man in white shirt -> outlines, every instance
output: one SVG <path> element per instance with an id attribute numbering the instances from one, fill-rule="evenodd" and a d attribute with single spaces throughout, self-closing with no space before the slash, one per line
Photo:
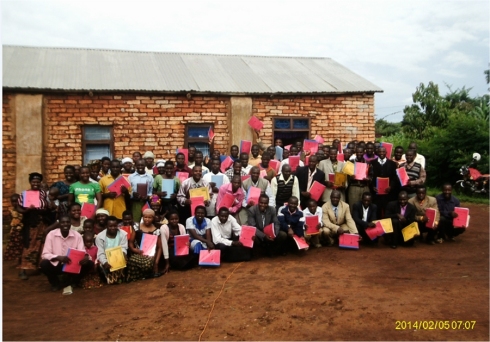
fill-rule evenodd
<path id="1" fill-rule="evenodd" d="M 288 165 L 283 165 L 281 174 L 273 178 L 272 177 L 271 185 L 272 195 L 275 199 L 276 209 L 278 209 L 284 205 L 292 196 L 300 198 L 299 182 L 296 176 L 292 175 L 291 167 Z"/>
<path id="2" fill-rule="evenodd" d="M 211 230 L 213 241 L 215 248 L 221 250 L 221 260 L 229 262 L 250 261 L 252 249 L 250 248 L 245 248 L 239 240 L 239 236 L 241 232 L 241 226 L 237 223 L 236 219 L 229 215 L 229 208 L 223 207 L 218 210 L 218 215 L 211 220 Z"/>
<path id="3" fill-rule="evenodd" d="M 204 180 L 207 181 L 212 189 L 213 195 L 211 198 L 210 205 L 206 209 L 206 216 L 209 218 L 216 216 L 216 211 L 215 207 L 219 191 L 219 187 L 216 183 L 212 181 L 214 175 L 222 178 L 222 186 L 227 184 L 231 182 L 228 177 L 220 171 L 220 159 L 213 159 L 211 163 L 211 171 L 205 174 L 203 177 Z"/>
<path id="4" fill-rule="evenodd" d="M 414 151 L 416 155 L 414 161 L 414 162 L 419 163 L 425 170 L 425 157 L 417 152 L 417 145 L 415 142 L 411 142 L 409 145 L 408 150 L 414 150 Z M 402 157 L 403 160 L 406 160 L 406 154 L 403 154 Z"/>

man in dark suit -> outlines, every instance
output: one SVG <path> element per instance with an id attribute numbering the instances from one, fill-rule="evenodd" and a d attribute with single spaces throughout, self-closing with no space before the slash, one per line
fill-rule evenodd
<path id="1" fill-rule="evenodd" d="M 256 235 L 255 244 L 263 247 L 269 256 L 271 256 L 276 252 L 281 249 L 287 237 L 285 232 L 280 230 L 280 224 L 277 217 L 275 207 L 269 206 L 269 198 L 266 194 L 261 194 L 258 204 L 251 207 L 247 210 L 248 218 L 247 224 L 250 226 L 256 227 Z M 275 238 L 269 236 L 264 233 L 264 228 L 272 223 L 275 234 Z"/>
<path id="2" fill-rule="evenodd" d="M 377 206 L 372 203 L 372 197 L 369 191 L 362 194 L 362 200 L 357 202 L 353 205 L 352 216 L 357 228 L 359 233 L 362 237 L 364 241 L 377 243 L 379 239 L 371 240 L 366 233 L 366 228 L 375 228 L 375 223 L 373 223 L 377 218 Z"/>
<path id="3" fill-rule="evenodd" d="M 408 202 L 408 195 L 406 191 L 401 191 L 398 196 L 398 200 L 396 201 L 389 202 L 386 207 L 385 217 L 391 219 L 394 232 L 390 234 L 387 234 L 391 248 L 396 248 L 401 243 L 406 246 L 413 246 L 415 239 L 415 237 L 405 242 L 403 240 L 403 236 L 401 230 L 407 226 L 411 223 L 415 221 L 415 216 L 416 210 L 414 206 Z"/>
<path id="4" fill-rule="evenodd" d="M 377 207 L 377 217 L 380 219 L 386 217 L 385 212 L 386 205 L 390 202 L 396 200 L 400 187 L 400 182 L 396 173 L 397 166 L 396 162 L 386 158 L 386 148 L 381 146 L 378 151 L 378 158 L 371 162 L 370 173 L 369 177 L 372 181 L 372 192 L 374 193 L 373 202 Z M 376 180 L 378 178 L 389 178 L 389 186 L 383 194 L 379 194 L 377 189 Z"/>
<path id="5" fill-rule="evenodd" d="M 312 182 L 316 181 L 325 186 L 325 173 L 321 170 L 317 168 L 318 162 L 318 156 L 314 155 L 310 155 L 308 166 L 298 167 L 296 171 L 296 176 L 298 179 L 300 194 L 300 201 L 302 209 L 306 208 L 308 201 L 310 198 L 310 194 L 308 190 L 310 189 Z M 320 207 L 323 203 L 319 202 Z M 319 200 L 321 201 L 321 197 Z"/>

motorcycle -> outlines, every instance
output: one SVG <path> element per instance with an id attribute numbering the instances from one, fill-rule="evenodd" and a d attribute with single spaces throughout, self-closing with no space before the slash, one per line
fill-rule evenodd
<path id="1" fill-rule="evenodd" d="M 472 161 L 469 165 L 465 165 L 460 168 L 459 172 L 463 177 L 463 179 L 457 181 L 454 188 L 457 193 L 463 193 L 468 195 L 477 194 L 489 195 L 489 186 L 490 174 L 481 174 L 476 168 L 477 163 L 481 158 L 480 154 L 474 152 Z"/>

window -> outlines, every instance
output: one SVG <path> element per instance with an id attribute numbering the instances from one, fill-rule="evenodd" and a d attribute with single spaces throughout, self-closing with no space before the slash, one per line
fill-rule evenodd
<path id="1" fill-rule="evenodd" d="M 82 151 L 83 155 L 83 165 L 87 165 L 90 160 L 99 159 L 106 156 L 112 159 L 113 153 L 113 128 L 109 126 L 88 125 L 83 127 Z"/>
<path id="2" fill-rule="evenodd" d="M 307 118 L 274 118 L 273 120 L 274 125 L 273 129 L 274 141 L 280 138 L 285 146 L 293 143 L 299 140 L 310 139 L 310 120 Z"/>
<path id="3" fill-rule="evenodd" d="M 210 128 L 214 128 L 212 124 L 187 124 L 186 127 L 185 138 L 186 136 L 185 146 L 190 147 L 194 147 L 203 153 L 203 156 L 210 156 L 210 151 L 214 147 L 212 142 L 210 146 L 208 133 Z"/>

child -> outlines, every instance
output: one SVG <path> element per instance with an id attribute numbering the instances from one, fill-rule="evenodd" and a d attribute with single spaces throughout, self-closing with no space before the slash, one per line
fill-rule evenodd
<path id="1" fill-rule="evenodd" d="M 84 221 L 83 224 L 82 228 L 83 228 L 82 234 L 83 236 L 88 232 L 90 232 L 94 234 L 95 237 L 96 235 L 94 231 L 94 229 L 95 221 L 92 219 L 88 219 Z"/>
<path id="2" fill-rule="evenodd" d="M 127 234 L 128 238 L 128 242 L 130 240 L 131 236 L 135 234 L 135 231 L 139 229 L 139 224 L 134 222 L 133 215 L 131 210 L 127 210 L 123 212 L 122 217 L 122 222 L 118 224 L 118 228 L 124 230 Z"/>
<path id="3" fill-rule="evenodd" d="M 59 189 L 56 187 L 52 187 L 48 192 L 48 205 L 47 224 L 50 225 L 57 221 L 58 217 L 58 210 L 60 203 L 58 199 L 59 193 Z"/>
<path id="4" fill-rule="evenodd" d="M 323 215 L 322 208 L 318 206 L 316 201 L 312 199 L 311 198 L 308 202 L 307 207 L 303 212 L 303 213 L 305 217 L 312 216 L 317 216 L 319 221 L 317 228 L 319 229 L 323 226 L 322 219 Z M 323 247 L 322 246 L 319 241 L 319 234 L 311 235 L 306 235 L 305 233 L 306 242 L 310 242 L 310 246 L 314 246 L 317 248 Z"/>
<path id="5" fill-rule="evenodd" d="M 85 222 L 84 223 L 84 229 L 83 240 L 85 248 L 86 253 L 90 256 L 90 258 L 94 263 L 94 269 L 84 276 L 80 281 L 80 287 L 87 289 L 99 287 L 103 284 L 97 271 L 98 262 L 97 259 L 97 253 L 98 249 L 95 245 L 95 235 L 93 231 L 93 220 L 92 223 L 92 230 L 85 230 L 86 227 Z M 86 226 L 90 229 L 90 225 Z"/>
<path id="6" fill-rule="evenodd" d="M 15 208 L 20 196 L 17 194 L 13 194 L 10 198 L 11 203 L 13 207 L 10 211 L 11 213 L 10 232 L 10 236 L 4 256 L 3 260 L 6 261 L 15 260 L 20 258 L 22 253 L 23 245 L 22 230 L 23 226 L 22 221 L 22 214 L 16 211 Z"/>

